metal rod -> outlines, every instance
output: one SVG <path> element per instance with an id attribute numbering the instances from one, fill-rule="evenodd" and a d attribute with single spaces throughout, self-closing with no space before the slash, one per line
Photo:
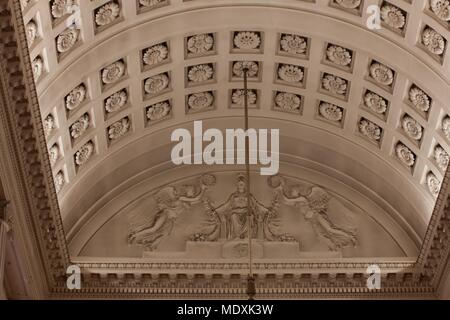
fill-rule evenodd
<path id="1" fill-rule="evenodd" d="M 253 219 L 252 220 L 253 214 L 251 206 L 250 178 L 250 149 L 249 136 L 247 133 L 245 141 L 245 154 L 246 176 L 246 185 L 247 207 L 248 236 L 249 268 L 249 276 L 247 284 L 247 293 L 249 297 L 249 300 L 253 300 L 255 293 L 255 284 L 253 274 L 253 260 L 252 253 Z M 245 132 L 248 133 L 249 126 L 248 105 L 248 68 L 243 68 L 244 78 L 244 96 L 245 128 Z"/>

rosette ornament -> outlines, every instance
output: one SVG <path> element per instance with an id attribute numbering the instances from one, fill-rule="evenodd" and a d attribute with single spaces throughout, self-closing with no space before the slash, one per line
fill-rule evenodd
<path id="1" fill-rule="evenodd" d="M 165 2 L 166 0 L 139 0 L 140 5 L 144 7 L 153 7 Z"/>
<path id="2" fill-rule="evenodd" d="M 399 142 L 396 146 L 395 148 L 395 152 L 398 159 L 404 164 L 409 167 L 413 167 L 415 163 L 415 156 L 413 152 L 405 145 L 403 143 Z"/>
<path id="3" fill-rule="evenodd" d="M 375 62 L 371 64 L 370 69 L 370 74 L 373 79 L 380 84 L 385 85 L 387 86 L 392 85 L 394 78 L 394 74 L 393 70 L 386 66 L 380 63 Z"/>
<path id="4" fill-rule="evenodd" d="M 361 134 L 365 136 L 371 140 L 377 142 L 381 139 L 381 135 L 382 129 L 378 125 L 373 122 L 366 119 L 362 118 L 359 123 L 358 127 Z"/>
<path id="5" fill-rule="evenodd" d="M 126 117 L 114 123 L 109 127 L 108 132 L 108 136 L 110 140 L 117 140 L 122 137 L 127 133 L 129 132 L 130 128 L 130 121 L 128 117 Z"/>
<path id="6" fill-rule="evenodd" d="M 200 34 L 189 37 L 187 41 L 187 46 L 188 52 L 192 53 L 193 54 L 203 54 L 212 50 L 214 45 L 214 37 L 210 34 Z"/>
<path id="7" fill-rule="evenodd" d="M 340 78 L 340 77 L 329 74 L 325 74 L 322 79 L 322 86 L 323 88 L 331 93 L 341 95 L 345 95 L 347 91 L 347 81 L 344 79 Z"/>
<path id="8" fill-rule="evenodd" d="M 156 75 L 146 79 L 144 83 L 144 89 L 147 94 L 154 95 L 159 93 L 168 88 L 170 80 L 167 74 L 163 73 L 163 74 Z"/>
<path id="9" fill-rule="evenodd" d="M 382 21 L 386 23 L 388 25 L 395 29 L 401 29 L 404 27 L 406 20 L 404 12 L 400 9 L 392 5 L 388 4 L 384 4 L 381 8 L 380 12 Z"/>
<path id="10" fill-rule="evenodd" d="M 70 50 L 76 43 L 78 39 L 79 34 L 79 30 L 78 30 L 74 28 L 68 28 L 58 35 L 57 40 L 57 49 L 59 53 L 64 53 Z"/>
<path id="11" fill-rule="evenodd" d="M 450 1 L 448 0 L 430 0 L 430 4 L 431 10 L 435 13 L 438 18 L 444 21 L 450 21 Z"/>
<path id="12" fill-rule="evenodd" d="M 411 117 L 407 115 L 405 115 L 402 120 L 402 127 L 405 133 L 412 139 L 418 141 L 420 141 L 422 137 L 423 133 L 423 129 L 421 125 L 415 120 Z"/>
<path id="13" fill-rule="evenodd" d="M 387 108 L 387 102 L 384 98 L 373 92 L 369 91 L 365 94 L 364 98 L 364 102 L 366 106 L 367 107 L 374 112 L 378 114 L 383 114 L 386 112 Z"/>
<path id="14" fill-rule="evenodd" d="M 164 102 L 157 103 L 151 106 L 147 109 L 146 115 L 148 120 L 151 121 L 155 121 L 160 120 L 166 117 L 170 114 L 171 110 L 171 106 L 169 102 L 168 101 L 164 101 Z"/>
<path id="15" fill-rule="evenodd" d="M 84 102 L 86 98 L 86 88 L 83 83 L 75 88 L 66 96 L 65 103 L 66 109 L 70 111 L 74 110 Z"/>
<path id="16" fill-rule="evenodd" d="M 210 92 L 199 92 L 201 93 L 196 93 L 189 95 L 188 100 L 188 107 L 193 110 L 203 110 L 209 108 L 213 106 L 214 98 L 213 94 Z"/>
<path id="17" fill-rule="evenodd" d="M 125 64 L 123 61 L 119 60 L 110 65 L 106 67 L 102 70 L 102 80 L 104 84 L 111 84 L 116 82 L 125 75 Z"/>
<path id="18" fill-rule="evenodd" d="M 54 19 L 60 18 L 67 14 L 69 14 L 70 8 L 71 8 L 73 4 L 73 0 L 55 0 L 51 1 L 51 13 Z"/>
<path id="19" fill-rule="evenodd" d="M 143 61 L 145 65 L 152 66 L 162 62 L 168 58 L 169 51 L 166 45 L 167 44 L 159 44 L 152 46 L 145 51 L 143 55 Z"/>
<path id="20" fill-rule="evenodd" d="M 349 50 L 344 48 L 340 46 L 333 45 L 329 45 L 327 49 L 326 55 L 328 60 L 333 63 L 340 66 L 349 66 L 352 60 L 352 56 Z"/>
<path id="21" fill-rule="evenodd" d="M 234 41 L 233 41 L 235 48 L 245 50 L 251 50 L 258 49 L 261 43 L 261 39 L 258 33 L 250 31 L 244 31 L 242 32 L 237 32 L 234 37 Z"/>
<path id="22" fill-rule="evenodd" d="M 426 178 L 428 189 L 433 196 L 437 197 L 440 191 L 441 185 L 441 181 L 437 178 L 435 174 L 430 171 L 427 175 Z"/>
<path id="23" fill-rule="evenodd" d="M 358 8 L 361 3 L 361 0 L 335 0 L 337 4 L 341 7 L 348 9 L 353 9 Z"/>
<path id="24" fill-rule="evenodd" d="M 98 9 L 96 11 L 95 17 L 95 21 L 97 26 L 104 26 L 110 24 L 118 18 L 120 13 L 120 5 L 115 2 L 111 1 L 102 6 Z"/>
<path id="25" fill-rule="evenodd" d="M 58 194 L 61 191 L 65 184 L 65 179 L 64 175 L 62 171 L 59 171 L 56 175 L 54 179 L 55 189 Z"/>
<path id="26" fill-rule="evenodd" d="M 283 34 L 281 37 L 280 42 L 280 46 L 282 51 L 290 54 L 296 55 L 301 54 L 305 54 L 307 49 L 307 39 L 298 35 L 288 34 Z"/>
<path id="27" fill-rule="evenodd" d="M 252 61 L 238 61 L 233 63 L 233 75 L 239 77 L 243 78 L 244 76 L 244 70 L 245 68 L 249 71 L 247 73 L 248 77 L 256 77 L 258 76 L 259 68 L 258 62 Z"/>
<path id="28" fill-rule="evenodd" d="M 441 55 L 444 53 L 445 47 L 445 42 L 446 42 L 443 36 L 433 29 L 426 27 L 422 33 L 422 42 L 428 51 L 433 54 L 437 55 Z"/>
<path id="29" fill-rule="evenodd" d="M 446 116 L 442 121 L 442 130 L 444 134 L 448 141 L 450 141 L 450 117 L 448 116 Z"/>
<path id="30" fill-rule="evenodd" d="M 108 113 L 112 113 L 117 111 L 119 110 L 127 103 L 128 99 L 128 95 L 126 90 L 124 89 L 113 94 L 106 99 L 105 104 L 105 109 Z"/>
<path id="31" fill-rule="evenodd" d="M 450 158 L 448 153 L 439 145 L 437 145 L 434 150 L 434 158 L 438 166 L 441 170 L 445 172 L 448 166 Z"/>
<path id="32" fill-rule="evenodd" d="M 210 80 L 213 78 L 214 72 L 213 68 L 208 64 L 199 64 L 201 65 L 196 65 L 188 68 L 188 78 L 190 82 L 198 83 Z"/>
<path id="33" fill-rule="evenodd" d="M 414 106 L 415 107 L 419 110 L 425 112 L 429 111 L 431 101 L 430 97 L 422 90 L 419 88 L 415 86 L 414 86 L 410 88 L 409 93 L 409 99 Z"/>
<path id="34" fill-rule="evenodd" d="M 245 98 L 245 91 L 241 89 L 234 89 L 232 93 L 232 103 L 239 106 L 244 106 Z M 254 105 L 257 101 L 257 94 L 255 90 L 251 89 L 250 88 L 247 92 L 247 100 L 249 105 Z"/>
<path id="35" fill-rule="evenodd" d="M 291 93 L 283 92 L 278 92 L 275 98 L 275 101 L 276 107 L 280 108 L 281 110 L 291 112 L 299 110 L 301 106 L 301 97 L 295 94 Z"/>
<path id="36" fill-rule="evenodd" d="M 87 163 L 91 158 L 94 152 L 94 145 L 92 141 L 90 141 L 85 144 L 76 152 L 75 157 L 75 161 L 76 165 L 80 167 Z"/>
<path id="37" fill-rule="evenodd" d="M 280 64 L 277 73 L 279 78 L 284 81 L 291 83 L 301 83 L 304 77 L 304 73 L 302 68 L 298 66 L 289 64 Z"/>
<path id="38" fill-rule="evenodd" d="M 321 102 L 319 106 L 319 115 L 326 119 L 327 120 L 334 122 L 341 122 L 343 118 L 343 109 L 340 107 L 336 105 L 329 103 L 325 102 Z"/>

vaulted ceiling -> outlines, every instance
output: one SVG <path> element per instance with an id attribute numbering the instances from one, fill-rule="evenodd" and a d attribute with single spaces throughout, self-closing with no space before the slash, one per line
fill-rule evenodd
<path id="1" fill-rule="evenodd" d="M 450 150 L 450 62 L 448 46 L 450 23 L 450 8 L 446 2 L 438 0 L 420 1 L 393 0 L 389 1 L 333 0 L 328 1 L 264 0 L 233 1 L 229 0 L 112 0 L 81 1 L 69 0 L 22 0 L 33 68 L 63 220 L 69 237 L 73 237 L 102 206 L 141 181 L 173 167 L 170 163 L 170 132 L 177 127 L 192 128 L 192 120 L 203 119 L 207 127 L 228 128 L 243 127 L 242 67 L 250 68 L 250 126 L 258 128 L 281 128 L 281 172 L 285 163 L 295 162 L 336 177 L 373 200 L 388 211 L 417 244 L 423 235 L 446 167 Z M 373 4 L 381 5 L 381 30 L 368 30 L 366 9 Z"/>

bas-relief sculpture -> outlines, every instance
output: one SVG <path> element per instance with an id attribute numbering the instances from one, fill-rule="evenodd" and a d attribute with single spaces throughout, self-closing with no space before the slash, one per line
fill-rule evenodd
<path id="1" fill-rule="evenodd" d="M 355 225 L 336 225 L 328 214 L 330 201 L 334 197 L 322 187 L 315 185 L 292 184 L 288 179 L 282 176 L 271 176 L 264 187 L 271 195 L 271 199 L 263 198 L 265 204 L 251 192 L 248 200 L 246 176 L 238 173 L 234 183 L 234 191 L 227 195 L 220 193 L 220 198 L 215 194 L 214 199 L 210 195 L 210 191 L 215 188 L 221 188 L 222 183 L 214 174 L 206 174 L 201 176 L 195 184 L 177 186 L 171 185 L 163 187 L 155 192 L 153 196 L 156 206 L 132 219 L 127 240 L 130 245 L 142 247 L 143 252 L 152 252 L 152 257 L 156 257 L 155 252 L 164 252 L 158 248 L 162 241 L 179 236 L 174 231 L 174 226 L 182 215 L 194 215 L 200 218 L 200 223 L 193 223 L 195 232 L 185 239 L 187 250 L 198 250 L 206 248 L 206 252 L 220 249 L 232 252 L 225 256 L 237 258 L 246 256 L 248 246 L 249 222 L 252 227 L 252 238 L 255 243 L 254 251 L 257 257 L 265 256 L 262 250 L 278 250 L 293 253 L 302 251 L 302 242 L 293 235 L 286 231 L 286 222 L 281 219 L 281 211 L 292 207 L 294 215 L 301 215 L 303 219 L 297 222 L 305 225 L 293 227 L 310 228 L 311 240 L 319 242 L 329 251 L 337 252 L 346 247 L 353 247 L 357 245 L 357 230 Z M 250 203 L 250 215 L 247 209 Z"/>

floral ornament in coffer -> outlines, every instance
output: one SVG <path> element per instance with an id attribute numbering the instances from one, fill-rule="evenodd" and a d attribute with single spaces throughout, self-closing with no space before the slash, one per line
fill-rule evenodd
<path id="1" fill-rule="evenodd" d="M 422 42 L 428 51 L 436 55 L 441 55 L 444 53 L 445 47 L 445 41 L 444 37 L 434 30 L 428 27 L 427 26 L 422 33 Z"/>
<path id="2" fill-rule="evenodd" d="M 105 108 L 106 112 L 111 113 L 115 112 L 119 110 L 123 107 L 124 107 L 128 100 L 128 96 L 127 92 L 124 88 L 123 90 L 117 92 L 108 97 L 105 102 Z"/>
<path id="3" fill-rule="evenodd" d="M 70 50 L 76 43 L 78 39 L 79 34 L 79 30 L 74 28 L 68 28 L 58 35 L 57 40 L 57 49 L 59 53 L 64 53 Z"/>
<path id="4" fill-rule="evenodd" d="M 431 10 L 435 13 L 438 18 L 444 21 L 450 21 L 450 1 L 448 0 L 430 0 L 430 4 Z"/>
<path id="5" fill-rule="evenodd" d="M 342 66 L 349 66 L 352 60 L 352 56 L 351 52 L 347 49 L 340 46 L 333 45 L 329 45 L 326 52 L 327 59 L 331 62 L 337 65 Z"/>
<path id="6" fill-rule="evenodd" d="M 339 95 L 345 95 L 347 91 L 347 81 L 344 79 L 340 78 L 340 77 L 329 74 L 324 74 L 323 78 L 322 79 L 322 86 L 325 90 L 330 92 L 331 93 Z"/>
<path id="7" fill-rule="evenodd" d="M 428 111 L 430 107 L 431 101 L 430 97 L 422 90 L 416 86 L 412 86 L 409 91 L 409 99 L 414 106 L 415 107 L 419 110 L 423 112 L 427 112 Z"/>
<path id="8" fill-rule="evenodd" d="M 171 110 L 171 106 L 169 102 L 168 101 L 164 101 L 164 102 L 157 103 L 151 106 L 147 109 L 146 115 L 148 120 L 151 121 L 155 121 L 160 120 L 166 117 L 170 114 Z"/>
<path id="9" fill-rule="evenodd" d="M 102 80 L 104 84 L 111 84 L 116 82 L 125 75 L 125 64 L 123 61 L 119 60 L 110 65 L 106 67 L 102 70 Z"/>
<path id="10" fill-rule="evenodd" d="M 43 71 L 43 61 L 41 57 L 39 56 L 32 61 L 32 69 L 35 82 L 36 81 L 38 81 L 42 75 Z"/>
<path id="11" fill-rule="evenodd" d="M 29 47 L 31 47 L 37 37 L 37 31 L 38 33 L 37 25 L 34 20 L 31 20 L 27 23 L 26 28 L 27 42 Z"/>
<path id="12" fill-rule="evenodd" d="M 411 117 L 407 115 L 405 115 L 402 120 L 402 127 L 405 133 L 412 139 L 418 141 L 420 141 L 422 137 L 423 133 L 423 129 L 421 125 L 415 120 Z"/>
<path id="13" fill-rule="evenodd" d="M 62 171 L 59 171 L 56 175 L 54 179 L 55 189 L 58 194 L 61 191 L 65 184 L 65 179 L 64 175 Z"/>
<path id="14" fill-rule="evenodd" d="M 159 93 L 168 88 L 170 80 L 169 79 L 168 74 L 164 73 L 162 74 L 156 75 L 149 78 L 145 80 L 144 85 L 144 89 L 147 94 L 154 95 Z"/>
<path id="15" fill-rule="evenodd" d="M 203 54 L 212 50 L 214 45 L 214 38 L 212 34 L 200 34 L 189 37 L 187 41 L 187 49 L 189 53 L 194 54 Z"/>
<path id="16" fill-rule="evenodd" d="M 139 0 L 139 4 L 144 7 L 150 7 L 150 8 L 158 5 L 167 1 L 168 0 Z"/>
<path id="17" fill-rule="evenodd" d="M 196 93 L 189 95 L 188 100 L 188 105 L 189 109 L 196 110 L 201 110 L 209 108 L 213 106 L 214 98 L 213 94 L 210 92 L 199 92 L 201 93 Z"/>
<path id="18" fill-rule="evenodd" d="M 247 76 L 251 78 L 257 77 L 258 76 L 259 68 L 258 62 L 252 61 L 238 61 L 233 63 L 233 69 L 232 67 L 233 74 L 234 76 L 243 78 L 244 76 L 244 71 L 245 67 L 248 71 L 247 72 Z"/>
<path id="19" fill-rule="evenodd" d="M 44 119 L 43 123 L 43 127 L 46 139 L 47 138 L 48 138 L 56 127 L 55 120 L 52 114 L 50 114 Z"/>
<path id="20" fill-rule="evenodd" d="M 321 102 L 319 106 L 319 115 L 325 119 L 334 122 L 341 122 L 343 118 L 343 109 L 340 107 L 336 105 L 329 103 L 325 102 Z"/>
<path id="21" fill-rule="evenodd" d="M 365 106 L 374 112 L 378 114 L 383 114 L 386 112 L 387 108 L 387 100 L 386 100 L 377 94 L 373 92 L 369 91 L 368 90 L 364 96 L 364 102 Z"/>
<path id="22" fill-rule="evenodd" d="M 84 84 L 81 84 L 75 88 L 66 96 L 65 101 L 65 105 L 67 110 L 71 111 L 75 109 L 79 106 L 85 101 L 86 95 L 86 88 Z"/>
<path id="23" fill-rule="evenodd" d="M 75 157 L 75 162 L 77 166 L 81 166 L 88 162 L 93 154 L 94 152 L 94 145 L 92 141 L 90 141 L 85 144 L 76 152 Z"/>
<path id="24" fill-rule="evenodd" d="M 407 166 L 410 167 L 414 166 L 415 162 L 415 156 L 413 152 L 405 145 L 400 142 L 396 145 L 395 149 L 395 153 L 398 159 Z"/>
<path id="25" fill-rule="evenodd" d="M 450 141 L 450 117 L 448 116 L 446 116 L 442 121 L 442 130 L 446 138 Z"/>
<path id="26" fill-rule="evenodd" d="M 87 114 L 82 115 L 76 122 L 71 125 L 70 130 L 71 138 L 76 139 L 82 136 L 86 131 L 89 127 L 90 123 L 90 119 L 89 114 L 85 113 Z"/>
<path id="27" fill-rule="evenodd" d="M 434 150 L 434 158 L 438 166 L 442 171 L 446 171 L 447 168 L 449 163 L 450 158 L 448 153 L 439 145 L 437 145 Z"/>
<path id="28" fill-rule="evenodd" d="M 437 178 L 435 174 L 430 171 L 427 175 L 426 178 L 427 185 L 430 192 L 433 196 L 437 197 L 441 188 L 441 181 Z"/>
<path id="29" fill-rule="evenodd" d="M 382 21 L 391 27 L 395 29 L 399 29 L 399 30 L 403 29 L 406 20 L 405 15 L 405 13 L 400 9 L 395 6 L 388 4 L 384 4 L 381 8 L 381 17 Z"/>
<path id="30" fill-rule="evenodd" d="M 241 89 L 234 89 L 232 93 L 232 97 L 231 99 L 233 104 L 239 106 L 244 106 L 245 100 L 245 91 Z M 257 100 L 257 94 L 255 90 L 251 89 L 247 90 L 247 97 L 248 105 L 252 105 L 256 104 Z"/>
<path id="31" fill-rule="evenodd" d="M 359 7 L 361 3 L 361 0 L 335 0 L 335 1 L 340 7 L 348 9 L 355 9 Z"/>
<path id="32" fill-rule="evenodd" d="M 358 126 L 359 130 L 360 133 L 368 138 L 373 141 L 377 142 L 381 139 L 381 135 L 382 131 L 381 127 L 369 120 L 362 118 L 359 122 Z"/>
<path id="33" fill-rule="evenodd" d="M 49 158 L 51 166 L 54 166 L 59 158 L 60 154 L 60 150 L 58 144 L 54 144 L 53 146 L 49 148 Z"/>
<path id="34" fill-rule="evenodd" d="M 70 10 L 73 4 L 73 0 L 55 0 L 51 1 L 51 13 L 54 19 L 60 18 L 70 13 Z"/>
<path id="35" fill-rule="evenodd" d="M 277 76 L 278 74 L 279 79 L 291 83 L 301 83 L 304 77 L 304 73 L 302 67 L 296 66 L 297 65 L 285 64 L 280 64 L 278 67 Z"/>
<path id="36" fill-rule="evenodd" d="M 168 58 L 169 51 L 167 45 L 164 43 L 160 44 L 159 44 L 149 47 L 151 48 L 146 49 L 144 53 L 143 54 L 143 61 L 145 65 L 152 66 L 158 64 L 162 62 Z"/>
<path id="37" fill-rule="evenodd" d="M 281 51 L 290 54 L 294 55 L 305 54 L 307 49 L 307 39 L 298 35 L 288 34 L 284 34 L 281 36 L 280 43 Z"/>
<path id="38" fill-rule="evenodd" d="M 278 92 L 275 98 L 275 103 L 276 107 L 284 111 L 291 112 L 297 111 L 300 110 L 301 104 L 301 97 L 298 95 L 292 93 L 282 92 Z"/>
<path id="39" fill-rule="evenodd" d="M 112 124 L 108 129 L 108 136 L 110 140 L 117 140 L 122 137 L 127 133 L 129 132 L 130 128 L 130 121 L 128 117 L 126 117 Z"/>
<path id="40" fill-rule="evenodd" d="M 109 2 L 102 6 L 98 9 L 96 10 L 95 19 L 96 25 L 100 27 L 100 26 L 104 26 L 110 24 L 118 18 L 120 13 L 120 5 L 115 2 Z"/>
<path id="41" fill-rule="evenodd" d="M 248 50 L 254 50 L 259 48 L 261 43 L 261 39 L 259 33 L 251 31 L 244 31 L 242 32 L 236 32 L 234 37 L 234 41 L 233 41 L 235 49 Z"/>
<path id="42" fill-rule="evenodd" d="M 190 82 L 198 83 L 201 82 L 207 81 L 212 79 L 214 74 L 214 71 L 212 66 L 208 64 L 199 64 L 201 65 L 196 65 L 188 68 L 188 78 Z"/>
<path id="43" fill-rule="evenodd" d="M 388 86 L 392 85 L 392 84 L 394 80 L 394 74 L 393 70 L 388 67 L 387 66 L 377 62 L 373 62 L 370 67 L 370 76 L 378 83 L 382 85 Z"/>

